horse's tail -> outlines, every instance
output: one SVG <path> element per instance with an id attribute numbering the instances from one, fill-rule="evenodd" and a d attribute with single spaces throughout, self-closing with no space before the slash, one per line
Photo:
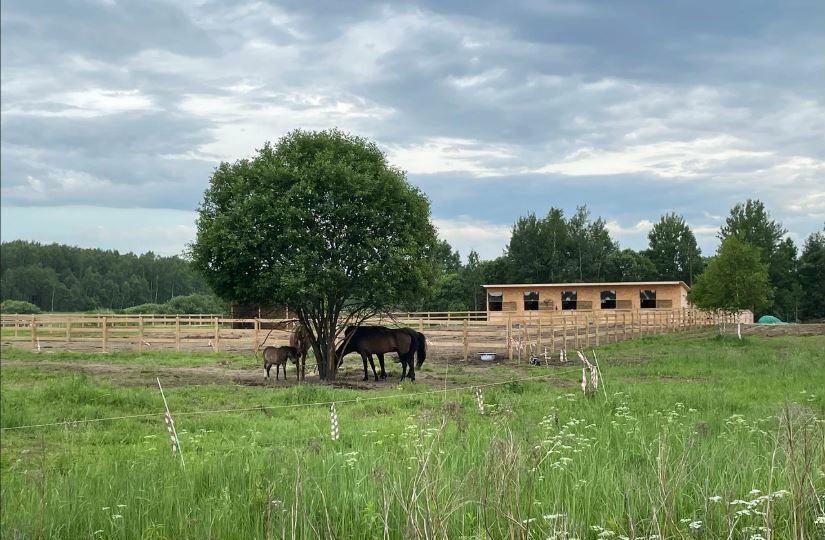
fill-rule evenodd
<path id="1" fill-rule="evenodd" d="M 426 359 L 426 339 L 423 333 L 417 332 L 417 338 L 418 343 L 417 348 L 417 366 L 420 367 Z"/>

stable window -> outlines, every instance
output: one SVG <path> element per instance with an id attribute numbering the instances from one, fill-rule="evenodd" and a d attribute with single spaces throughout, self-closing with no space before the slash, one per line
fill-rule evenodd
<path id="1" fill-rule="evenodd" d="M 539 293 L 535 291 L 525 291 L 523 295 L 524 297 L 524 311 L 533 310 L 539 310 Z"/>
<path id="2" fill-rule="evenodd" d="M 601 309 L 616 309 L 617 305 L 617 298 L 615 290 L 606 290 L 601 292 L 600 296 L 601 298 Z"/>
<path id="3" fill-rule="evenodd" d="M 562 291 L 561 298 L 562 310 L 577 310 L 577 291 Z"/>
<path id="4" fill-rule="evenodd" d="M 503 305 L 503 293 L 499 292 L 489 292 L 488 295 L 488 311 L 502 311 Z"/>
<path id="5" fill-rule="evenodd" d="M 644 309 L 657 307 L 656 302 L 656 290 L 640 290 L 640 307 Z"/>

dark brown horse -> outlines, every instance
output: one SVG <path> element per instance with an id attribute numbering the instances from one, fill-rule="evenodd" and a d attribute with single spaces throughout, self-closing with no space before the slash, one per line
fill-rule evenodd
<path id="1" fill-rule="evenodd" d="M 426 358 L 426 340 L 423 334 L 409 328 L 393 329 L 380 326 L 365 326 L 357 327 L 351 326 L 346 329 L 343 342 L 335 353 L 340 366 L 345 355 L 356 351 L 362 357 L 364 369 L 364 380 L 368 380 L 367 363 L 369 360 L 376 382 L 378 378 L 372 357 L 374 353 L 379 359 L 381 370 L 381 378 L 387 378 L 384 363 L 384 354 L 393 352 L 397 353 L 402 364 L 402 373 L 401 380 L 408 376 L 413 382 L 415 378 L 415 368 L 421 366 Z M 418 365 L 414 366 L 414 359 L 418 353 Z"/>
<path id="2" fill-rule="evenodd" d="M 300 375 L 300 379 L 305 380 L 306 360 L 311 344 L 308 330 L 302 324 L 297 324 L 290 335 L 289 341 L 289 345 L 297 350 L 299 354 L 299 361 L 298 370 Z"/>

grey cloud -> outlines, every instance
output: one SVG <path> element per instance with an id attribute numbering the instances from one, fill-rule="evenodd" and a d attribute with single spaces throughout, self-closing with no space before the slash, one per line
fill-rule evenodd
<path id="1" fill-rule="evenodd" d="M 393 155 L 406 156 L 411 179 L 428 191 L 436 216 L 464 215 L 507 224 L 526 211 L 589 202 L 594 212 L 622 220 L 625 227 L 672 209 L 702 219 L 696 208 L 724 215 L 732 204 L 747 196 L 767 196 L 790 221 L 795 198 L 804 212 L 816 207 L 823 180 L 825 117 L 825 62 L 822 58 L 824 5 L 817 1 L 772 3 L 538 1 L 399 4 L 286 1 L 282 3 L 207 1 L 181 2 L 2 3 L 2 183 L 4 204 L 136 206 L 190 209 L 196 207 L 216 159 L 237 159 L 294 127 L 341 127 L 375 138 Z M 807 217 L 797 225 L 803 234 L 819 225 Z"/>

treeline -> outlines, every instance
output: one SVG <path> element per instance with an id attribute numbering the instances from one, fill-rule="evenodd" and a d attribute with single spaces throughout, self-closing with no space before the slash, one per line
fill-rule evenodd
<path id="1" fill-rule="evenodd" d="M 680 280 L 692 285 L 714 256 L 704 257 L 689 226 L 681 216 L 672 213 L 661 216 L 649 233 L 647 250 L 622 249 L 610 235 L 603 218 L 592 218 L 586 207 L 580 207 L 568 218 L 562 209 L 552 208 L 542 217 L 532 214 L 519 218 L 513 226 L 510 241 L 501 257 L 482 261 L 474 250 L 469 253 L 466 264 L 445 240 L 438 245 L 435 256 L 439 276 L 430 297 L 416 305 L 398 306 L 403 309 L 439 311 L 485 310 L 484 284 L 669 280 Z M 177 313 L 195 310 L 213 313 L 226 306 L 218 302 L 205 282 L 186 260 L 176 257 L 161 257 L 149 252 L 142 255 L 13 240 L 0 245 L 0 300 L 13 307 L 8 301 L 28 301 L 43 311 L 123 310 L 136 313 Z M 809 235 L 800 252 L 782 224 L 772 219 L 761 201 L 749 200 L 734 207 L 718 234 L 721 241 L 730 236 L 758 249 L 773 294 L 764 306 L 758 306 L 756 316 L 767 312 L 787 321 L 825 319 L 825 230 Z"/>
<path id="2" fill-rule="evenodd" d="M 488 261 L 480 261 L 477 252 L 471 251 L 465 264 L 461 264 L 459 255 L 444 242 L 438 254 L 441 273 L 432 296 L 418 308 L 428 310 L 485 310 L 483 284 L 668 280 L 680 280 L 692 285 L 713 257 L 703 257 L 693 232 L 681 216 L 671 213 L 662 216 L 649 232 L 647 249 L 637 251 L 621 248 L 611 236 L 602 217 L 593 219 L 586 207 L 580 207 L 568 218 L 562 209 L 551 208 L 543 218 L 532 213 L 517 220 L 513 227 L 510 241 L 502 256 Z M 730 236 L 758 249 L 769 276 L 773 296 L 765 305 L 757 306 L 757 315 L 769 313 L 788 321 L 825 318 L 825 231 L 812 234 L 805 242 L 800 253 L 792 240 L 786 237 L 787 230 L 770 216 L 761 201 L 749 200 L 734 206 L 718 234 L 721 241 Z"/>
<path id="3" fill-rule="evenodd" d="M 23 301 L 32 303 L 43 311 L 72 312 L 104 309 L 117 310 L 145 304 L 165 304 L 174 298 L 199 293 L 213 296 L 203 278 L 193 270 L 189 262 L 178 257 L 163 257 L 150 252 L 140 255 L 109 250 L 87 249 L 56 244 L 45 245 L 24 241 L 11 241 L 0 244 L 0 301 Z"/>

